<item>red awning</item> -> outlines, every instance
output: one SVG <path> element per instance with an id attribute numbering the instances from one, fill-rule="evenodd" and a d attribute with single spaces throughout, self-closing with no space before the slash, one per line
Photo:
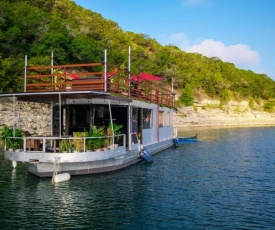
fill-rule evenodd
<path id="1" fill-rule="evenodd" d="M 71 75 L 72 80 L 76 79 L 80 79 L 81 78 L 77 75 L 73 74 L 74 75 Z"/>
<path id="2" fill-rule="evenodd" d="M 159 81 L 164 80 L 164 78 L 156 76 L 146 73 L 139 73 L 139 74 L 132 76 L 131 80 L 132 79 L 134 81 L 140 82 L 145 80 L 152 81 Z"/>

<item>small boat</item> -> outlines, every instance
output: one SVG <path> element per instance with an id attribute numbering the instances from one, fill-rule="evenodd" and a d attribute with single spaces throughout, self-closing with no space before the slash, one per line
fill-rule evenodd
<path id="1" fill-rule="evenodd" d="M 175 131 L 173 124 L 173 118 L 176 112 L 175 107 L 175 94 L 157 80 L 136 80 L 132 78 L 128 69 L 121 69 L 108 65 L 106 61 L 98 63 L 60 65 L 38 66 L 28 66 L 26 57 L 24 83 L 24 92 L 0 94 L 0 97 L 13 97 L 15 111 L 20 111 L 16 109 L 17 102 L 23 101 L 50 104 L 52 119 L 51 134 L 44 136 L 37 136 L 27 135 L 20 137 L 14 136 L 6 138 L 4 150 L 4 158 L 11 161 L 28 163 L 28 171 L 40 177 L 50 177 L 54 174 L 68 173 L 72 175 L 80 175 L 107 172 L 125 168 L 144 159 L 151 162 L 153 155 L 174 145 Z M 17 141 L 20 152 L 7 145 Z M 57 171 L 55 164 L 59 166 Z"/>
<path id="2" fill-rule="evenodd" d="M 198 141 L 198 134 L 194 135 L 196 136 L 186 137 L 180 137 L 174 138 L 173 142 L 174 141 L 175 148 L 176 147 L 177 147 L 182 144 L 191 143 L 199 142 Z"/>

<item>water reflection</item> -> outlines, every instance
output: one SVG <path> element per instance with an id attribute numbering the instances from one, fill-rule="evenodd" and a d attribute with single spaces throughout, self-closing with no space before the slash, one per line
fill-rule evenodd
<path id="1" fill-rule="evenodd" d="M 275 181 L 273 176 L 275 161 L 275 150 L 274 136 L 275 128 L 236 128 L 230 129 L 192 130 L 188 132 L 181 130 L 183 136 L 191 136 L 198 133 L 201 143 L 183 145 L 176 149 L 172 148 L 154 156 L 154 164 L 148 164 L 141 163 L 116 172 L 97 175 L 73 176 L 70 181 L 53 185 L 50 178 L 39 178 L 27 172 L 27 165 L 20 163 L 14 171 L 10 162 L 4 160 L 1 154 L 0 159 L 0 226 L 4 228 L 21 229 L 69 229 L 73 228 L 80 229 L 211 229 L 219 228 L 226 229 L 257 229 L 262 228 L 271 229 L 275 220 Z"/>

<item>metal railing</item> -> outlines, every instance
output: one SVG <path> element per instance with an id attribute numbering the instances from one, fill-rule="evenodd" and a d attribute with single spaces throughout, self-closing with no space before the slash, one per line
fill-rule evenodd
<path id="1" fill-rule="evenodd" d="M 31 152 L 52 153 L 71 152 L 104 151 L 112 149 L 117 147 L 122 146 L 126 148 L 126 134 L 120 134 L 112 136 L 92 137 L 43 137 L 10 137 L 6 138 L 4 145 L 4 149 L 9 151 L 18 152 Z"/>

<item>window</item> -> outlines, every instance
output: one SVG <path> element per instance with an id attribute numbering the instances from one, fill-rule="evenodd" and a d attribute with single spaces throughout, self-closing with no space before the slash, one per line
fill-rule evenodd
<path id="1" fill-rule="evenodd" d="M 164 125 L 164 111 L 159 111 L 159 127 L 163 127 Z"/>
<path id="2" fill-rule="evenodd" d="M 143 129 L 147 129 L 152 128 L 152 110 L 150 109 L 143 109 Z"/>
<path id="3" fill-rule="evenodd" d="M 138 108 L 136 107 L 132 107 L 132 133 L 136 132 L 137 134 L 138 130 Z"/>
<path id="4" fill-rule="evenodd" d="M 170 112 L 167 112 L 167 117 L 166 121 L 167 119 L 167 124 L 165 125 L 170 126 L 171 126 L 171 117 Z"/>

